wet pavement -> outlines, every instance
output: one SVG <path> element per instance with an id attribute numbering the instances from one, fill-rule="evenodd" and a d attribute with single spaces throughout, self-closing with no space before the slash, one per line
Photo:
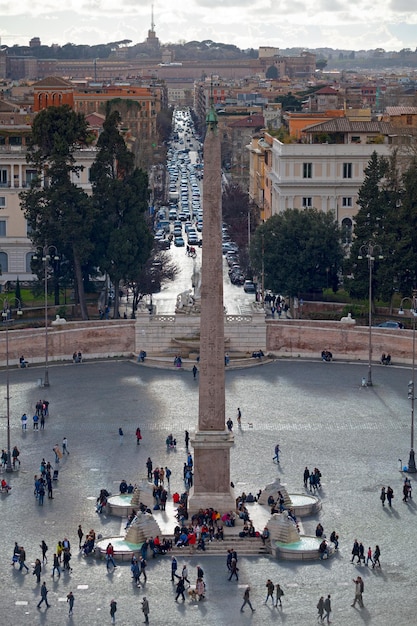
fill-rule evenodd
<path id="1" fill-rule="evenodd" d="M 303 493 L 303 467 L 321 468 L 323 509 L 317 517 L 303 519 L 304 532 L 312 535 L 319 520 L 328 538 L 334 528 L 340 536 L 340 550 L 333 559 L 305 564 L 280 562 L 260 556 L 239 559 L 239 583 L 227 581 L 225 558 L 183 555 L 194 583 L 197 563 L 204 568 L 208 599 L 200 603 L 175 604 L 168 557 L 149 560 L 145 593 L 150 603 L 150 624 L 217 624 L 316 624 L 316 605 L 320 595 L 332 594 L 332 623 L 346 626 L 367 624 L 408 626 L 417 623 L 415 612 L 417 574 L 416 505 L 403 503 L 398 458 L 407 463 L 410 443 L 410 402 L 407 398 L 407 384 L 411 374 L 407 368 L 374 366 L 374 387 L 362 389 L 359 384 L 367 369 L 365 365 L 282 360 L 261 368 L 226 372 L 226 412 L 234 421 L 237 405 L 242 409 L 242 430 L 235 430 L 235 444 L 231 452 L 231 476 L 237 491 L 256 492 L 278 474 L 290 493 Z M 196 427 L 199 385 L 190 372 L 154 370 L 123 360 L 50 367 L 50 389 L 36 388 L 43 369 L 10 370 L 12 444 L 21 448 L 21 469 L 9 477 L 13 486 L 10 496 L 1 495 L 0 550 L 1 623 L 58 625 L 68 620 L 66 596 L 71 589 L 75 596 L 74 614 L 69 623 L 94 626 L 110 623 L 109 604 L 113 596 L 119 604 L 115 623 L 128 626 L 143 622 L 140 602 L 145 592 L 133 586 L 129 566 L 121 565 L 109 575 L 104 562 L 78 555 L 77 524 L 105 535 L 121 534 L 123 520 L 96 515 L 94 506 L 100 487 L 116 493 L 121 479 L 137 482 L 146 476 L 145 461 L 150 455 L 154 464 L 172 468 L 171 491 L 182 489 L 182 468 L 185 461 L 184 430 Z M 33 475 L 39 472 L 40 459 L 54 460 L 53 446 L 67 436 L 70 454 L 61 460 L 53 501 L 46 498 L 43 507 L 33 497 Z M 31 572 L 42 538 L 49 545 L 49 563 L 42 575 L 49 590 L 50 609 L 36 609 L 40 590 Z M 57 541 L 67 536 L 72 544 L 72 574 L 62 574 L 58 581 L 51 578 L 51 560 Z M 355 537 L 367 547 L 381 546 L 381 570 L 351 564 L 351 547 Z M 285 592 L 282 610 L 263 605 L 267 577 L 280 584 Z M 50 400 L 50 414 L 44 431 L 33 431 L 31 421 L 36 401 L 42 398 Z M 24 575 L 10 565 L 15 540 L 25 547 L 30 573 Z M 365 581 L 364 609 L 351 608 L 354 586 L 351 580 L 359 573 Z M 382 508 L 379 496 L 381 486 L 390 484 L 396 492 L 392 508 Z M 246 584 L 252 585 L 251 599 L 256 612 L 239 613 Z M 166 451 L 165 440 L 170 431 L 179 440 L 176 451 Z M 0 420 L 0 447 L 6 444 L 6 420 Z M 277 441 L 281 449 L 281 465 L 271 463 Z M 29 418 L 27 433 L 21 430 L 20 417 L 25 411 Z M 135 431 L 139 425 L 143 433 L 142 445 L 136 446 Z M 5 371 L 0 373 L 0 386 L 5 387 Z M 125 433 L 121 442 L 118 433 L 120 425 Z M 2 399 L 2 416 L 6 409 Z"/>

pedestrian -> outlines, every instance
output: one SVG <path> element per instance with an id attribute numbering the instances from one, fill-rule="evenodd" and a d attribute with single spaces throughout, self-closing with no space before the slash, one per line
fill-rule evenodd
<path id="1" fill-rule="evenodd" d="M 355 595 L 354 600 L 351 606 L 355 607 L 357 601 L 362 609 L 364 607 L 362 595 L 364 590 L 364 584 L 362 579 L 359 575 L 357 578 L 352 580 L 352 581 L 355 585 Z"/>
<path id="2" fill-rule="evenodd" d="M 26 554 L 23 546 L 21 546 L 19 552 L 19 571 L 23 571 L 22 570 L 24 567 L 28 573 L 29 569 L 25 562 L 26 560 Z"/>
<path id="3" fill-rule="evenodd" d="M 382 487 L 380 497 L 381 503 L 382 501 L 382 505 L 384 508 L 385 504 L 386 496 L 385 487 Z"/>
<path id="4" fill-rule="evenodd" d="M 266 599 L 264 603 L 266 605 L 269 598 L 270 596 L 273 606 L 274 604 L 274 600 L 273 596 L 274 588 L 274 584 L 269 578 L 266 583 L 267 593 Z"/>
<path id="5" fill-rule="evenodd" d="M 364 565 L 365 564 L 365 560 L 364 547 L 362 542 L 360 542 L 359 545 L 359 555 L 358 559 L 360 564 L 363 560 Z"/>
<path id="6" fill-rule="evenodd" d="M 144 615 L 145 619 L 144 623 L 147 624 L 149 624 L 149 611 L 150 613 L 149 607 L 149 603 L 146 597 L 143 597 L 142 606 L 142 611 Z"/>
<path id="7" fill-rule="evenodd" d="M 46 552 L 48 551 L 48 547 L 45 541 L 43 539 L 40 545 L 40 546 L 40 547 L 42 551 L 42 562 L 43 564 L 47 563 L 47 559 Z"/>
<path id="8" fill-rule="evenodd" d="M 407 503 L 408 501 L 408 493 L 409 495 L 408 483 L 406 482 L 404 482 L 403 487 L 403 497 L 402 501 Z"/>
<path id="9" fill-rule="evenodd" d="M 111 543 L 109 543 L 106 549 L 106 565 L 107 571 L 111 570 L 109 566 L 111 562 L 114 570 L 117 567 L 114 560 L 114 549 Z"/>
<path id="10" fill-rule="evenodd" d="M 140 441 L 142 438 L 141 431 L 140 427 L 137 427 L 136 431 L 136 435 L 137 445 L 140 445 Z"/>
<path id="11" fill-rule="evenodd" d="M 45 426 L 45 416 L 42 412 L 42 414 L 40 418 L 40 429 L 43 430 L 44 430 Z"/>
<path id="12" fill-rule="evenodd" d="M 280 607 L 282 607 L 282 603 L 281 599 L 284 594 L 284 592 L 282 588 L 281 588 L 279 584 L 277 584 L 276 587 L 276 602 L 275 607 L 278 607 L 278 603 Z"/>
<path id="13" fill-rule="evenodd" d="M 358 560 L 357 562 L 360 563 L 359 550 L 359 544 L 357 540 L 355 538 L 351 553 L 352 555 L 351 563 L 353 563 L 355 556 L 356 556 Z"/>
<path id="14" fill-rule="evenodd" d="M 185 430 L 185 446 L 188 451 L 189 443 L 189 439 L 190 439 L 188 430 Z"/>
<path id="15" fill-rule="evenodd" d="M 146 572 L 147 562 L 141 555 L 139 558 L 140 574 L 141 577 L 143 575 L 145 584 L 147 581 L 147 577 Z"/>
<path id="16" fill-rule="evenodd" d="M 77 531 L 78 536 L 79 540 L 79 549 L 81 549 L 82 544 L 82 540 L 84 535 L 81 524 L 79 524 Z"/>
<path id="17" fill-rule="evenodd" d="M 132 562 L 131 567 L 132 577 L 134 578 L 136 586 L 139 588 L 140 586 L 140 572 L 139 565 L 135 556 L 132 557 Z"/>
<path id="18" fill-rule="evenodd" d="M 377 564 L 380 568 L 381 567 L 380 560 L 380 549 L 378 545 L 376 545 L 375 550 L 373 556 L 373 567 L 374 569 Z"/>
<path id="19" fill-rule="evenodd" d="M 147 478 L 152 481 L 152 472 L 153 466 L 152 461 L 150 457 L 149 456 L 146 462 L 147 472 Z"/>
<path id="20" fill-rule="evenodd" d="M 115 614 L 117 610 L 117 603 L 113 598 L 110 603 L 110 614 L 112 622 L 112 624 L 115 624 Z"/>
<path id="21" fill-rule="evenodd" d="M 232 433 L 233 427 L 233 422 L 231 418 L 229 418 L 226 423 L 227 427 L 230 433 L 231 431 Z"/>
<path id="22" fill-rule="evenodd" d="M 123 430 L 120 426 L 118 431 L 119 433 L 119 437 L 120 443 L 123 443 L 123 437 L 124 435 Z"/>
<path id="23" fill-rule="evenodd" d="M 184 565 L 182 569 L 181 576 L 183 580 L 187 582 L 190 587 L 190 582 L 188 578 L 188 569 L 186 565 Z"/>
<path id="24" fill-rule="evenodd" d="M 44 504 L 44 500 L 45 490 L 44 483 L 42 479 L 41 478 L 39 482 L 38 495 L 38 501 L 39 505 L 43 505 Z"/>
<path id="25" fill-rule="evenodd" d="M 329 594 L 324 602 L 323 607 L 326 614 L 325 615 L 323 619 L 327 619 L 327 624 L 330 624 L 331 602 L 331 595 Z"/>
<path id="26" fill-rule="evenodd" d="M 386 495 L 390 509 L 392 506 L 392 499 L 394 499 L 394 494 L 393 489 L 389 486 L 388 486 L 386 491 Z"/>
<path id="27" fill-rule="evenodd" d="M 243 597 L 244 601 L 241 607 L 240 611 L 243 612 L 244 612 L 244 608 L 247 603 L 253 612 L 255 612 L 255 608 L 254 610 L 250 601 L 250 588 L 248 585 L 245 590 L 244 595 Z"/>
<path id="28" fill-rule="evenodd" d="M 230 565 L 230 575 L 228 579 L 230 581 L 231 581 L 233 574 L 238 582 L 239 579 L 238 574 L 239 569 L 237 566 L 237 560 L 232 552 L 231 560 Z"/>
<path id="29" fill-rule="evenodd" d="M 56 570 L 58 574 L 58 578 L 60 578 L 61 571 L 60 568 L 60 563 L 59 556 L 55 553 L 54 552 L 53 559 L 53 567 L 51 577 L 53 577 L 54 579 L 55 571 Z"/>
<path id="30" fill-rule="evenodd" d="M 178 565 L 175 557 L 172 557 L 171 564 L 171 581 L 174 582 L 174 577 L 177 576 L 176 573 Z"/>
<path id="31" fill-rule="evenodd" d="M 324 616 L 324 598 L 325 597 L 321 596 L 317 605 L 318 615 L 318 620 L 319 618 L 321 622 L 323 622 Z"/>
<path id="32" fill-rule="evenodd" d="M 276 460 L 279 465 L 279 461 L 280 447 L 278 443 L 277 443 L 275 447 L 275 455 L 272 460 Z"/>
<path id="33" fill-rule="evenodd" d="M 27 429 L 27 417 L 26 413 L 24 413 L 21 418 L 22 428 L 23 431 L 26 431 Z"/>
<path id="34" fill-rule="evenodd" d="M 16 466 L 16 461 L 19 465 L 19 469 L 20 467 L 20 462 L 19 458 L 20 452 L 16 445 L 14 447 L 12 453 L 12 457 L 13 463 L 12 461 L 13 467 L 14 470 Z M 407 492 L 408 494 L 408 490 L 407 488 Z"/>
<path id="35" fill-rule="evenodd" d="M 35 564 L 33 568 L 33 575 L 35 575 L 37 580 L 37 584 L 41 583 L 40 582 L 41 571 L 42 567 L 41 562 L 39 559 L 36 559 Z"/>
<path id="36" fill-rule="evenodd" d="M 372 550 L 370 546 L 368 548 L 366 561 L 365 565 L 368 566 L 369 561 L 371 562 L 373 567 L 374 567 L 374 563 L 372 557 Z"/>
<path id="37" fill-rule="evenodd" d="M 198 371 L 196 366 L 194 363 L 192 370 L 194 380 L 195 378 L 196 380 L 197 373 Z"/>
<path id="38" fill-rule="evenodd" d="M 308 480 L 309 482 L 310 472 L 307 466 L 306 465 L 303 476 L 304 487 L 307 488 Z"/>
<path id="39" fill-rule="evenodd" d="M 204 572 L 201 566 L 197 565 L 197 578 L 199 578 L 203 579 L 204 577 Z"/>
<path id="40" fill-rule="evenodd" d="M 68 445 L 68 441 L 66 435 L 63 439 L 62 446 L 63 450 L 63 454 L 68 454 L 69 456 Z"/>
<path id="41" fill-rule="evenodd" d="M 170 469 L 167 467 L 165 467 L 165 477 L 166 475 L 168 490 L 170 486 L 170 477 L 172 473 Z"/>
<path id="42" fill-rule="evenodd" d="M 44 601 L 45 602 L 47 608 L 50 608 L 51 605 L 48 602 L 47 598 L 48 590 L 46 587 L 46 583 L 45 580 L 42 584 L 41 589 L 41 599 L 39 603 L 37 604 L 37 608 L 41 608 L 40 607 Z"/>
<path id="43" fill-rule="evenodd" d="M 184 602 L 185 602 L 185 598 L 184 594 L 185 586 L 184 579 L 181 577 L 180 577 L 176 587 L 177 596 L 176 594 L 175 602 L 178 602 L 178 599 L 180 595 L 181 595 Z"/>
<path id="44" fill-rule="evenodd" d="M 239 428 L 241 425 L 241 411 L 239 407 L 237 409 L 237 421 Z"/>
<path id="45" fill-rule="evenodd" d="M 69 611 L 68 615 L 70 618 L 73 614 L 73 610 L 74 602 L 75 599 L 72 591 L 70 591 L 67 596 L 67 602 L 69 606 Z"/>
<path id="46" fill-rule="evenodd" d="M 34 414 L 33 417 L 33 428 L 34 430 L 38 430 L 39 416 L 36 414 Z"/>

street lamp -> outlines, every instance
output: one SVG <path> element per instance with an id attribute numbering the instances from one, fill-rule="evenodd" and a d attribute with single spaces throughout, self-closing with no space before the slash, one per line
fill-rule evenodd
<path id="1" fill-rule="evenodd" d="M 413 316 L 413 331 L 412 354 L 412 378 L 409 384 L 408 393 L 411 400 L 411 444 L 408 465 L 408 473 L 416 473 L 417 471 L 415 460 L 414 443 L 414 413 L 415 391 L 414 387 L 415 381 L 415 342 L 416 328 L 417 306 L 417 290 L 413 290 L 413 296 L 411 299 L 406 297 L 401 300 L 399 314 L 404 315 L 403 304 L 405 301 L 409 301 L 412 307 L 410 310 Z"/>
<path id="2" fill-rule="evenodd" d="M 0 298 L 0 300 L 3 304 L 3 308 L 1 316 L 3 321 L 6 325 L 6 402 L 7 433 L 7 453 L 6 472 L 10 474 L 13 470 L 12 466 L 11 451 L 10 422 L 10 393 L 9 370 L 9 339 L 8 334 L 11 311 L 9 307 L 9 303 L 8 298 Z M 22 314 L 20 299 L 16 298 L 18 305 L 17 315 L 21 316 Z"/>
<path id="3" fill-rule="evenodd" d="M 48 275 L 48 269 L 51 260 L 58 261 L 59 259 L 57 248 L 53 245 L 46 245 L 43 248 L 39 246 L 39 250 L 42 250 L 42 256 L 40 257 L 34 254 L 33 259 L 41 259 L 44 264 L 44 286 L 45 308 L 45 369 L 43 387 L 49 387 L 48 353 L 48 291 L 47 287 Z"/>
<path id="4" fill-rule="evenodd" d="M 369 311 L 368 313 L 369 327 L 368 363 L 368 375 L 367 386 L 372 386 L 372 312 L 372 271 L 377 252 L 379 251 L 377 258 L 379 259 L 383 259 L 380 246 L 370 241 L 360 247 L 358 258 L 358 260 L 362 260 L 364 257 L 368 259 L 369 277 L 369 292 L 368 296 L 369 300 Z"/>

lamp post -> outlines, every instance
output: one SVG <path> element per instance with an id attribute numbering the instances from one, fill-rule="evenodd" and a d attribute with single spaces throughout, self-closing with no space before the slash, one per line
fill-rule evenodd
<path id="1" fill-rule="evenodd" d="M 379 250 L 378 259 L 383 259 L 383 257 L 380 253 L 382 248 L 378 244 L 374 244 L 371 240 L 369 242 L 361 246 L 359 251 L 358 260 L 362 260 L 364 257 L 368 259 L 369 279 L 369 290 L 368 294 L 369 302 L 368 321 L 369 325 L 368 354 L 368 373 L 367 386 L 373 386 L 372 377 L 372 272 L 376 254 Z"/>
<path id="2" fill-rule="evenodd" d="M 9 302 L 7 298 L 1 298 L 0 300 L 3 304 L 2 317 L 3 322 L 6 324 L 6 398 L 6 408 L 7 430 L 7 453 L 6 472 L 9 473 L 13 472 L 11 453 L 10 419 L 10 393 L 9 370 L 9 339 L 8 334 L 11 311 L 9 307 Z M 17 314 L 22 316 L 21 304 L 19 299 L 15 299 L 18 304 L 18 309 Z"/>
<path id="3" fill-rule="evenodd" d="M 411 307 L 410 311 L 413 316 L 413 330 L 412 353 L 412 378 L 409 384 L 409 396 L 411 400 L 411 441 L 408 465 L 408 473 L 416 473 L 417 471 L 415 460 L 414 443 L 414 414 L 415 392 L 414 386 L 415 384 L 415 344 L 416 328 L 417 306 L 417 290 L 413 290 L 413 294 L 412 298 L 404 298 L 401 300 L 399 314 L 404 314 L 403 305 L 404 301 L 409 301 L 411 303 Z"/>
<path id="4" fill-rule="evenodd" d="M 33 256 L 34 260 L 40 258 L 44 264 L 44 286 L 45 308 L 45 369 L 43 387 L 49 387 L 48 353 L 48 290 L 47 286 L 48 276 L 48 268 L 51 260 L 58 261 L 59 259 L 57 248 L 53 245 L 46 244 L 43 248 L 39 246 L 39 250 L 42 250 L 42 256 L 40 257 L 36 255 Z"/>

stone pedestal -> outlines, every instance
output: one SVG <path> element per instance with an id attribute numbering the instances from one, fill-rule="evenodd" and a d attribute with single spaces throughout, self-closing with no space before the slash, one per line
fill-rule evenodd
<path id="1" fill-rule="evenodd" d="M 233 444 L 233 434 L 228 431 L 197 431 L 191 439 L 191 443 L 194 449 L 194 480 L 189 499 L 189 511 L 192 515 L 201 508 L 211 507 L 222 514 L 236 508 L 235 496 L 230 485 L 230 448 Z"/>

